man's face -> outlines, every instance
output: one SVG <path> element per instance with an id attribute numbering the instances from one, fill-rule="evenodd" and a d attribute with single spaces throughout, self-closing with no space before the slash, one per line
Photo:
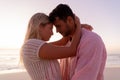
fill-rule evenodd
<path id="1" fill-rule="evenodd" d="M 58 32 L 63 36 L 65 37 L 66 36 L 70 35 L 72 32 L 72 28 L 70 24 L 66 21 L 62 20 L 57 17 L 56 16 L 56 21 L 55 19 L 54 24 L 56 28 L 56 32 Z"/>

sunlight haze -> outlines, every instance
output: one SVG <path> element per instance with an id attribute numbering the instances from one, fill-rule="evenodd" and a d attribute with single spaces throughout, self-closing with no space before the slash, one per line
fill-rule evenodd
<path id="1" fill-rule="evenodd" d="M 68 4 L 72 9 L 74 13 L 78 16 L 79 16 L 81 23 L 86 23 L 92 25 L 94 29 L 93 31 L 95 32 L 101 36 L 106 46 L 108 53 L 120 53 L 120 4 L 119 6 L 120 2 L 119 0 L 98 0 L 100 1 L 94 0 L 4 0 L 0 0 L 0 11 L 1 9 L 0 18 L 0 49 L 4 49 L 8 48 L 13 49 L 19 49 L 21 46 L 23 42 L 27 27 L 28 22 L 32 15 L 38 12 L 42 12 L 47 14 L 48 15 L 58 4 L 63 3 Z M 55 27 L 54 29 L 54 34 L 51 38 L 50 41 L 54 41 L 60 39 L 61 37 L 62 36 L 58 33 L 56 33 Z"/>

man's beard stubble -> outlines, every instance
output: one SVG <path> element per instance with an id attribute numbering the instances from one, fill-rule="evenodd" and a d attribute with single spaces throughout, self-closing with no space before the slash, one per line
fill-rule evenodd
<path id="1" fill-rule="evenodd" d="M 68 26 L 66 26 L 66 30 L 67 28 L 66 32 L 65 32 L 62 34 L 64 38 L 65 37 L 70 36 L 72 33 L 72 31 L 70 27 Z"/>

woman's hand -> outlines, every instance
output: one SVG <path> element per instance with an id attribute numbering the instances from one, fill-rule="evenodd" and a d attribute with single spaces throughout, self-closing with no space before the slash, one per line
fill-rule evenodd
<path id="1" fill-rule="evenodd" d="M 72 41 L 71 45 L 74 50 L 76 50 L 80 40 L 81 36 L 81 24 L 79 19 L 76 15 L 75 17 L 75 22 L 76 26 L 74 34 L 72 37 Z"/>
<path id="2" fill-rule="evenodd" d="M 80 18 L 79 20 L 78 16 L 75 15 L 75 20 L 76 28 L 79 29 L 81 28 Z"/>
<path id="3" fill-rule="evenodd" d="M 74 32 L 73 39 L 74 37 L 75 36 L 81 36 L 81 25 L 80 20 L 75 14 L 75 22 L 76 26 L 75 33 Z"/>
<path id="4" fill-rule="evenodd" d="M 92 29 L 94 28 L 90 25 L 88 24 L 81 24 L 81 28 L 84 28 L 90 31 L 94 30 Z"/>

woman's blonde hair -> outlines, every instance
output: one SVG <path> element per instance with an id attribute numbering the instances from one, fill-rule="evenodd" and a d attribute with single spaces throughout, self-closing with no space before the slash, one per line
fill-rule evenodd
<path id="1" fill-rule="evenodd" d="M 50 22 L 48 18 L 48 16 L 43 13 L 37 13 L 35 14 L 31 17 L 31 18 L 29 22 L 27 31 L 25 37 L 24 41 L 28 40 L 29 39 L 41 39 L 41 37 L 39 33 L 39 27 L 40 25 L 44 27 L 44 25 L 49 24 L 47 23 L 51 23 Z"/>
<path id="2" fill-rule="evenodd" d="M 30 20 L 28 24 L 28 26 L 27 31 L 25 36 L 24 43 L 29 39 L 41 39 L 40 32 L 39 33 L 39 28 L 40 26 L 43 27 L 47 24 L 51 23 L 50 22 L 48 18 L 48 16 L 43 13 L 37 13 L 33 15 Z M 20 53 L 20 63 L 22 63 L 23 65 L 22 52 L 22 48 L 21 46 Z"/>

